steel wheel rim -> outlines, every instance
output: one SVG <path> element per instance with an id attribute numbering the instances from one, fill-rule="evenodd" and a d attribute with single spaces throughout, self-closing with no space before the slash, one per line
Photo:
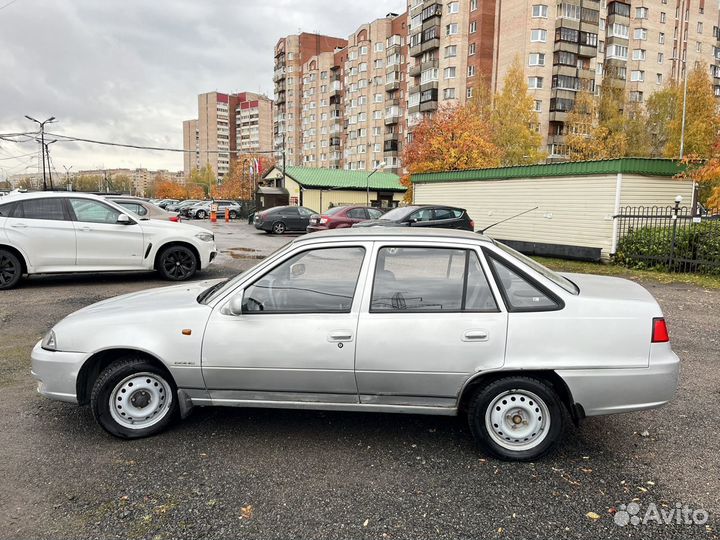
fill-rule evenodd
<path id="1" fill-rule="evenodd" d="M 112 418 L 119 424 L 130 429 L 138 430 L 150 427 L 158 423 L 168 415 L 172 402 L 172 391 L 168 382 L 162 377 L 157 374 L 145 372 L 130 375 L 118 383 L 112 390 L 109 400 L 109 407 Z"/>
<path id="2" fill-rule="evenodd" d="M 530 450 L 538 446 L 547 436 L 549 432 L 551 421 L 549 409 L 545 402 L 535 394 L 527 390 L 521 389 L 513 389 L 501 393 L 492 400 L 486 411 L 485 418 L 486 429 L 493 442 L 506 449 L 514 451 Z"/>
<path id="3" fill-rule="evenodd" d="M 273 226 L 273 232 L 275 232 L 277 234 L 281 234 L 284 232 L 285 228 L 285 227 L 282 223 L 278 223 L 274 225 Z"/>
<path id="4" fill-rule="evenodd" d="M 192 270 L 195 264 L 194 259 L 186 250 L 176 249 L 168 252 L 163 260 L 163 266 L 167 273 L 173 277 L 178 278 L 183 278 L 188 276 Z"/>
<path id="5" fill-rule="evenodd" d="M 18 270 L 17 265 L 8 257 L 4 255 L 0 255 L 0 285 L 4 285 L 11 282 L 17 274 Z"/>

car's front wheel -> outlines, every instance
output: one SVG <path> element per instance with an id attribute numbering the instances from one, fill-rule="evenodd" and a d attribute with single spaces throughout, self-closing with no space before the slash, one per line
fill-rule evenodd
<path id="1" fill-rule="evenodd" d="M 279 221 L 272 224 L 272 233 L 275 234 L 282 234 L 286 231 L 286 227 L 285 223 Z"/>
<path id="2" fill-rule="evenodd" d="M 0 252 L 0 290 L 14 288 L 18 283 L 22 276 L 22 264 L 16 255 L 10 251 L 2 249 Z"/>
<path id="3" fill-rule="evenodd" d="M 532 461 L 547 453 L 560 437 L 564 429 L 565 417 L 564 406 L 554 389 L 547 383 L 534 378 L 517 376 L 496 380 L 478 390 L 471 400 L 468 409 L 468 419 L 471 431 L 477 442 L 488 452 L 501 459 L 523 461 Z"/>
<path id="4" fill-rule="evenodd" d="M 174 245 L 166 248 L 159 254 L 157 268 L 164 278 L 173 281 L 182 281 L 190 279 L 196 273 L 198 266 L 198 262 L 197 257 L 191 249 L 181 245 Z"/>
<path id="5" fill-rule="evenodd" d="M 202 210 L 199 210 L 196 214 L 195 218 L 196 217 L 198 219 L 205 219 L 206 215 L 206 212 Z"/>
<path id="6" fill-rule="evenodd" d="M 232 210 L 230 211 L 229 212 L 229 218 L 232 220 L 237 219 L 238 215 L 236 211 Z"/>
<path id="7" fill-rule="evenodd" d="M 166 372 L 143 358 L 130 357 L 113 363 L 102 372 L 94 383 L 91 394 L 91 407 L 96 421 L 109 433 L 120 438 L 133 439 L 154 435 L 165 429 L 178 415 L 178 402 L 176 388 L 170 376 Z"/>

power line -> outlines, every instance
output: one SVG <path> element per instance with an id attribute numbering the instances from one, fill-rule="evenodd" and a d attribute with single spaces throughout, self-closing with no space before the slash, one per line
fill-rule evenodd
<path id="1" fill-rule="evenodd" d="M 24 155 L 12 156 L 0 158 L 0 161 L 8 160 L 13 159 L 20 159 L 29 156 L 35 156 L 37 152 L 31 152 L 33 153 L 22 154 Z"/>
<path id="2" fill-rule="evenodd" d="M 0 5 L 0 10 L 4 9 L 8 7 L 18 1 L 19 0 L 11 0 L 11 1 L 1 6 Z"/>

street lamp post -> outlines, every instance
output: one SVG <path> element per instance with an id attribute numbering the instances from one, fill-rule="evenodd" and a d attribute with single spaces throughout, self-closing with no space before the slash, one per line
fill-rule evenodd
<path id="1" fill-rule="evenodd" d="M 54 189 L 52 178 L 52 169 L 50 164 L 49 149 L 49 145 L 57 142 L 57 140 L 54 140 L 44 144 L 45 152 L 45 153 L 47 157 L 47 165 L 49 180 L 50 190 Z"/>
<path id="2" fill-rule="evenodd" d="M 41 145 L 42 159 L 43 181 L 43 189 L 47 190 L 46 176 L 45 161 L 45 151 L 46 149 L 44 139 L 44 134 L 45 124 L 49 123 L 53 123 L 55 121 L 55 117 L 53 116 L 41 122 L 27 115 L 25 115 L 26 118 L 36 123 L 40 126 L 41 136 Z"/>
<path id="3" fill-rule="evenodd" d="M 382 169 L 386 166 L 386 162 L 383 161 L 373 168 L 372 172 L 367 176 L 366 181 L 366 205 L 370 207 L 370 194 L 369 183 L 370 177 L 378 171 Z"/>
<path id="4" fill-rule="evenodd" d="M 66 188 L 68 191 L 72 191 L 72 188 L 69 175 L 70 171 L 73 167 L 74 166 L 70 166 L 69 168 L 65 165 L 62 166 L 64 167 L 66 174 Z"/>

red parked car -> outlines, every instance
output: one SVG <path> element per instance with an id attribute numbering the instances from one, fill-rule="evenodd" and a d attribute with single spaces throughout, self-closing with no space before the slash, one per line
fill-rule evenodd
<path id="1" fill-rule="evenodd" d="M 307 228 L 307 233 L 318 231 L 340 228 L 347 228 L 351 227 L 356 223 L 373 219 L 378 219 L 382 216 L 384 212 L 377 208 L 361 206 L 339 206 L 328 209 L 325 213 L 320 215 L 316 214 L 311 216 L 309 224 Z"/>

